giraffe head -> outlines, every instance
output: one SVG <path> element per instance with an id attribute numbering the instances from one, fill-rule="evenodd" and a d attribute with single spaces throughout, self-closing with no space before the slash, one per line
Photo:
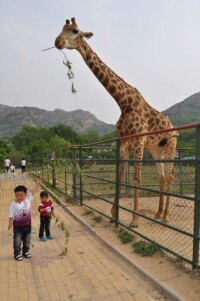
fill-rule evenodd
<path id="1" fill-rule="evenodd" d="M 79 29 L 74 18 L 71 19 L 71 25 L 69 20 L 66 20 L 66 24 L 64 26 L 62 31 L 58 36 L 55 41 L 55 44 L 56 48 L 61 49 L 65 48 L 68 49 L 76 49 L 81 46 L 82 41 L 83 43 L 83 38 L 87 38 L 88 39 L 92 37 L 93 35 L 93 33 L 89 32 L 84 32 Z"/>

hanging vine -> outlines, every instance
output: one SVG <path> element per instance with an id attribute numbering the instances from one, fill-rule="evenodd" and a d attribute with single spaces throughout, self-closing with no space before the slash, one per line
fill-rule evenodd
<path id="1" fill-rule="evenodd" d="M 74 72 L 72 70 L 72 64 L 66 57 L 66 55 L 64 55 L 65 59 L 63 62 L 64 66 L 65 65 L 67 69 L 67 75 L 69 80 L 71 80 L 71 91 L 73 94 L 77 93 L 77 89 L 76 91 L 73 80 L 74 78 Z"/>
<path id="2" fill-rule="evenodd" d="M 61 252 L 60 256 L 66 256 L 68 251 L 68 242 L 70 234 L 68 229 L 66 225 L 62 220 L 60 217 L 56 216 L 53 216 L 52 214 L 52 218 L 59 229 L 63 232 L 65 236 L 64 249 L 62 253 Z"/>

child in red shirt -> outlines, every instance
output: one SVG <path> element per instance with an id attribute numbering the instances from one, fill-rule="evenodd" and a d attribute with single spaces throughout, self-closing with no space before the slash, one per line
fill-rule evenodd
<path id="1" fill-rule="evenodd" d="M 46 239 L 54 239 L 53 238 L 50 233 L 50 227 L 51 215 L 54 215 L 54 207 L 52 201 L 48 199 L 48 195 L 47 191 L 42 191 L 40 194 L 40 196 L 41 202 L 38 208 L 38 210 L 40 213 L 40 224 L 39 235 L 40 241 L 46 242 Z M 44 230 L 46 234 L 46 238 L 44 236 Z"/>

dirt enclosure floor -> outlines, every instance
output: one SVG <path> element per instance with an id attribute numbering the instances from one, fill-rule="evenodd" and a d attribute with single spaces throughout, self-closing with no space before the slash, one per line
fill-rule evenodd
<path id="1" fill-rule="evenodd" d="M 138 228 L 133 229 L 140 234 L 148 237 L 154 241 L 175 252 L 187 259 L 192 260 L 193 241 L 192 237 L 188 236 L 193 233 L 194 205 L 194 201 L 186 200 L 178 198 L 171 198 L 170 208 L 170 212 L 168 218 L 169 220 L 168 225 L 187 232 L 189 235 L 183 234 L 172 229 L 166 227 L 164 223 L 161 225 L 146 219 L 142 217 L 139 217 L 138 222 Z M 144 197 L 140 198 L 139 205 L 139 213 L 143 214 L 148 217 L 154 218 L 156 212 L 158 208 L 159 197 Z M 110 212 L 112 205 L 99 199 L 85 199 L 84 204 L 89 206 L 97 210 L 110 216 Z M 132 213 L 124 209 L 120 208 L 119 213 L 119 221 L 124 224 L 128 226 L 131 222 L 132 217 Z M 133 207 L 132 198 L 120 198 L 120 206 L 125 208 L 132 211 Z M 111 198 L 110 201 L 114 201 Z"/>

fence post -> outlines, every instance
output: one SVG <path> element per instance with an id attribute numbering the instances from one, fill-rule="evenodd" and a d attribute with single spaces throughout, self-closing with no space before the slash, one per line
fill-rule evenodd
<path id="1" fill-rule="evenodd" d="M 76 170 L 75 166 L 76 160 L 76 150 L 74 147 L 72 155 L 73 159 L 73 169 L 72 171 L 73 175 L 72 173 L 73 179 L 73 187 L 72 185 L 73 191 L 73 198 L 75 201 L 77 196 L 76 193 Z"/>
<path id="2" fill-rule="evenodd" d="M 80 174 L 80 177 L 79 175 L 80 179 L 80 188 L 79 186 L 80 190 L 80 204 L 82 207 L 83 203 L 83 199 L 82 184 L 82 148 L 83 147 L 79 146 L 79 164 L 80 172 L 79 170 Z"/>
<path id="3" fill-rule="evenodd" d="M 195 174 L 195 194 L 194 213 L 194 218 L 193 245 L 193 269 L 196 268 L 199 262 L 199 250 L 200 236 L 199 238 L 200 230 L 200 125 L 198 125 L 196 129 L 196 155 Z"/>
<path id="4" fill-rule="evenodd" d="M 49 165 L 47 165 L 47 181 L 49 185 Z"/>
<path id="5" fill-rule="evenodd" d="M 43 163 L 42 163 L 41 176 L 42 181 L 44 181 L 44 170 Z"/>
<path id="6" fill-rule="evenodd" d="M 126 188 L 125 186 L 126 190 L 126 197 L 128 195 L 128 191 L 129 177 L 129 171 L 127 167 L 126 174 Z M 128 163 L 127 162 L 127 164 L 128 164 Z"/>
<path id="7" fill-rule="evenodd" d="M 52 183 L 54 190 L 56 187 L 56 177 L 55 162 L 55 151 L 53 151 L 52 154 L 52 159 L 51 157 L 52 163 Z"/>
<path id="8" fill-rule="evenodd" d="M 36 156 L 34 156 L 34 160 L 33 163 L 34 165 L 33 164 L 35 176 L 36 176 Z"/>
<path id="9" fill-rule="evenodd" d="M 120 183 L 120 139 L 117 139 L 116 148 L 116 157 L 115 155 L 116 161 L 116 176 L 115 197 L 114 203 L 115 211 L 115 227 L 118 227 L 119 217 L 119 201 Z"/>
<path id="10" fill-rule="evenodd" d="M 183 181 L 182 177 L 183 173 L 182 175 L 183 171 L 182 164 L 183 164 L 181 161 L 180 166 L 180 193 L 182 196 L 183 192 Z"/>
<path id="11" fill-rule="evenodd" d="M 65 187 L 65 199 L 67 202 L 67 165 L 65 161 L 64 177 L 64 181 L 65 185 L 64 189 Z"/>

